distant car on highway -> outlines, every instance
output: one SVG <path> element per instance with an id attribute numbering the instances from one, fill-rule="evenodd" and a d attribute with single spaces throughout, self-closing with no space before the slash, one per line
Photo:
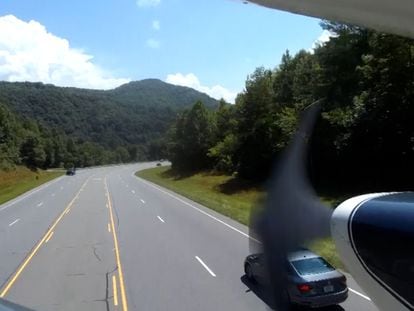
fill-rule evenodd
<path id="1" fill-rule="evenodd" d="M 76 174 L 76 170 L 75 168 L 71 168 L 66 171 L 66 175 L 71 176 L 75 175 Z"/>
<path id="2" fill-rule="evenodd" d="M 313 308 L 318 307 L 323 307 L 338 304 L 346 300 L 348 296 L 348 289 L 345 276 L 333 267 L 323 258 L 308 250 L 304 249 L 289 254 L 287 260 L 288 284 L 286 293 L 287 297 L 292 305 L 308 306 Z M 265 265 L 265 259 L 263 254 L 253 254 L 246 257 L 244 264 L 245 274 L 250 281 L 268 285 L 267 275 Z"/>

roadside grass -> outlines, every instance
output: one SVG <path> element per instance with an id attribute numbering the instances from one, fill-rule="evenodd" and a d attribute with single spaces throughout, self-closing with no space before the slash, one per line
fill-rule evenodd
<path id="1" fill-rule="evenodd" d="M 233 182 L 233 178 L 229 176 L 203 172 L 186 177 L 179 177 L 172 173 L 169 167 L 158 167 L 137 172 L 136 175 L 145 179 L 153 182 L 191 199 L 235 220 L 244 224 L 248 224 L 250 212 L 250 209 L 264 196 L 264 192 L 256 188 L 250 188 L 245 184 Z"/>
<path id="2" fill-rule="evenodd" d="M 61 171 L 56 171 L 50 172 L 41 170 L 33 171 L 25 167 L 17 167 L 8 171 L 0 171 L 0 204 L 4 203 L 34 188 L 42 184 L 60 176 L 65 172 Z"/>
<path id="3" fill-rule="evenodd" d="M 309 245 L 308 244 L 309 249 L 310 249 L 324 258 L 331 264 L 335 267 L 340 269 L 344 271 L 348 271 L 347 270 L 344 265 L 341 261 L 338 254 L 334 243 L 331 237 L 328 238 L 320 239 L 313 242 Z"/>
<path id="4" fill-rule="evenodd" d="M 176 176 L 169 166 L 148 169 L 136 172 L 136 176 L 148 180 L 173 191 L 231 218 L 243 224 L 248 225 L 250 213 L 251 209 L 260 204 L 264 199 L 266 194 L 264 190 L 258 186 L 237 178 L 212 172 L 202 172 L 187 176 Z M 345 269 L 337 254 L 334 243 L 330 237 L 313 242 L 307 246 L 322 256 L 337 268 Z M 338 200 L 335 198 L 327 196 L 322 196 L 322 201 L 329 205 L 335 204 Z"/>

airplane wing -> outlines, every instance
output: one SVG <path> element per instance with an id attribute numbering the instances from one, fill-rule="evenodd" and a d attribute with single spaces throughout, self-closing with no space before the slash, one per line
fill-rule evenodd
<path id="1" fill-rule="evenodd" d="M 249 2 L 268 7 L 293 13 L 352 24 L 385 32 L 414 38 L 414 0 L 311 0 L 249 0 Z"/>

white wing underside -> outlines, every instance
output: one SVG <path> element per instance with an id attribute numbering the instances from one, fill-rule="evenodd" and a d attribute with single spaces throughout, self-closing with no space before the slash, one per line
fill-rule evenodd
<path id="1" fill-rule="evenodd" d="M 380 31 L 414 38 L 414 0 L 316 0 L 252 0 L 247 2 L 249 2 L 264 6 L 297 14 L 305 15 L 329 20 L 343 22 L 373 29 Z"/>

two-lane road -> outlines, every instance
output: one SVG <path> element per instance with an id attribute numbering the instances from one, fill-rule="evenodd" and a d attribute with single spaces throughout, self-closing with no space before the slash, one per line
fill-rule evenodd
<path id="1" fill-rule="evenodd" d="M 5 205 L 0 206 L 0 296 L 13 302 L 38 310 L 267 310 L 266 297 L 259 288 L 246 285 L 243 275 L 242 263 L 249 250 L 248 230 L 245 226 L 178 195 L 134 176 L 135 171 L 155 165 L 152 163 L 106 167 L 81 170 L 73 177 L 63 177 L 37 189 Z M 377 310 L 349 276 L 349 283 L 352 290 L 348 299 L 341 307 L 330 310 Z"/>

